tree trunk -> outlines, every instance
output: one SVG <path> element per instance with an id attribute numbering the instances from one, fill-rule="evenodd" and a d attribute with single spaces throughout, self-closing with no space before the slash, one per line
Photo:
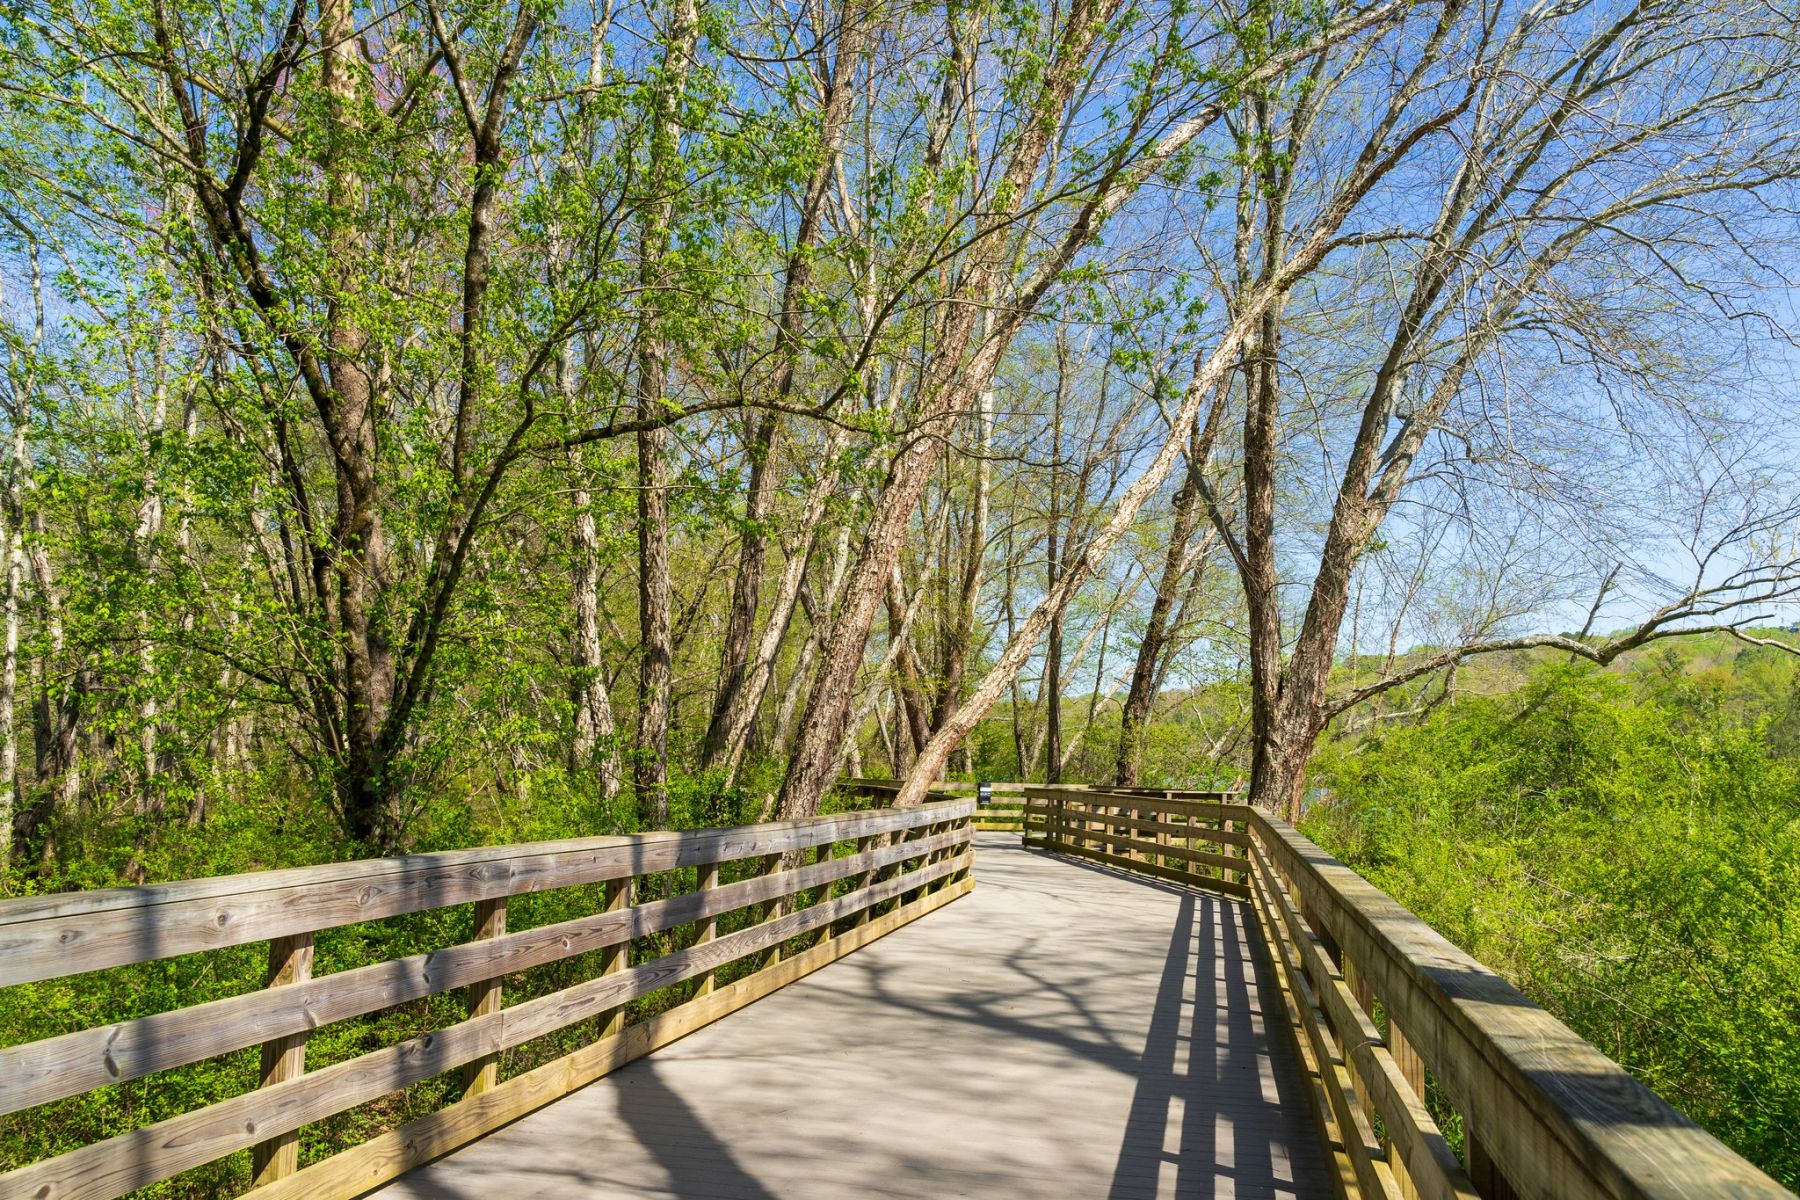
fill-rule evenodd
<path id="1" fill-rule="evenodd" d="M 640 821 L 644 828 L 659 829 L 668 826 L 667 761 L 672 666 L 666 429 L 658 426 L 637 434 L 638 484 L 639 602 L 641 655 L 638 697 L 638 734 L 633 776 Z M 637 360 L 637 410 L 640 420 L 658 417 L 664 408 L 670 349 L 661 324 L 657 294 L 671 237 L 674 193 L 680 176 L 681 103 L 692 66 L 698 35 L 698 13 L 692 0 L 675 0 L 657 96 L 647 177 L 650 199 L 641 238 L 640 284 L 644 287 L 646 311 L 639 333 Z"/>
<path id="2" fill-rule="evenodd" d="M 903 717 L 907 744 L 914 748 L 923 745 L 929 733 L 927 706 L 920 684 L 916 658 L 912 648 L 912 629 L 918 599 L 909 604 L 904 596 L 899 567 L 896 563 L 887 596 L 889 655 L 894 680 L 893 688 L 898 708 Z"/>
<path id="3" fill-rule="evenodd" d="M 644 828 L 659 829 L 668 825 L 667 774 L 667 740 L 670 720 L 671 652 L 671 591 L 669 568 L 667 484 L 663 460 L 666 430 L 654 429 L 638 434 L 638 479 L 639 625 L 641 654 L 638 693 L 637 745 L 633 763 L 633 777 L 640 821 Z M 640 357 L 639 370 L 643 379 L 655 381 L 666 367 L 658 337 L 645 339 L 650 346 Z M 652 383 L 640 385 L 640 414 L 656 412 L 662 388 Z"/>
<path id="4" fill-rule="evenodd" d="M 775 494 L 774 458 L 780 415 L 772 411 L 757 416 L 748 451 L 751 461 L 738 563 L 720 654 L 720 678 L 710 721 L 703 741 L 701 767 L 708 771 L 720 765 L 726 754 L 750 665 L 750 638 L 760 597 L 768 537 L 767 528 Z"/>
<path id="5" fill-rule="evenodd" d="M 1199 473 L 1205 470 L 1225 405 L 1227 389 L 1222 387 L 1212 406 L 1205 427 L 1198 431 L 1188 454 L 1187 471 L 1173 501 L 1173 517 L 1165 561 L 1136 659 L 1123 711 L 1113 780 L 1118 787 L 1138 787 L 1142 762 L 1142 735 L 1156 697 L 1171 633 L 1170 618 L 1183 577 L 1190 567 L 1189 544 L 1201 522 L 1202 511 Z"/>
<path id="6" fill-rule="evenodd" d="M 394 663 L 388 638 L 375 619 L 379 590 L 387 583 L 377 473 L 375 390 L 367 365 L 369 345 L 355 298 L 332 294 L 327 307 L 324 347 L 329 390 L 316 396 L 336 466 L 337 507 L 332 536 L 343 695 L 342 746 L 338 788 L 343 826 L 351 838 L 391 850 L 399 839 L 398 818 L 391 805 L 390 759 L 395 748 L 382 734 L 394 693 Z M 327 102 L 327 136 L 324 157 L 333 257 L 344 264 L 358 261 L 363 253 L 364 181 L 355 163 L 361 95 L 354 10 L 349 0 L 320 0 L 321 79 Z"/>
<path id="7" fill-rule="evenodd" d="M 784 563 L 775 602 L 756 653 L 725 732 L 723 758 L 726 787 L 734 783 L 747 752 L 750 733 L 773 678 L 776 662 L 801 596 L 807 567 L 827 505 L 838 481 L 833 469 L 828 466 L 814 482 L 802 513 L 798 538 Z M 829 464 L 843 446 L 842 436 L 834 433 L 826 442 L 825 457 Z"/>
<path id="8" fill-rule="evenodd" d="M 933 733 L 947 721 L 958 700 L 974 642 L 978 604 L 983 584 L 991 498 L 991 453 L 993 429 L 994 392 L 991 387 L 979 393 L 976 412 L 978 457 L 975 466 L 975 493 L 968 528 L 960 590 L 956 609 L 951 620 L 943 662 L 941 686 L 931 725 Z M 984 313 L 983 337 L 991 333 L 991 309 Z"/>
<path id="9" fill-rule="evenodd" d="M 775 329 L 776 368 L 772 391 L 780 403 L 792 396 L 801 349 L 801 304 L 813 276 L 813 254 L 823 231 L 825 202 L 856 97 L 854 78 L 869 23 L 855 12 L 855 0 L 844 5 L 833 67 L 820 98 L 820 145 L 802 202 L 799 223 L 785 267 L 781 306 Z M 702 769 L 712 769 L 731 754 L 733 729 L 742 724 L 750 634 L 759 600 L 768 536 L 766 525 L 775 498 L 775 458 L 781 426 L 781 414 L 770 409 L 757 422 L 750 450 L 752 462 L 739 564 L 721 654 L 721 680 L 703 747 Z"/>
<path id="10" fill-rule="evenodd" d="M 839 528 L 832 558 L 832 565 L 823 597 L 814 601 L 803 574 L 798 598 L 807 615 L 809 626 L 808 633 L 792 673 L 785 686 L 776 721 L 774 744 L 784 752 L 791 754 L 797 738 L 796 722 L 801 711 L 800 702 L 806 690 L 818 652 L 828 635 L 847 575 L 851 544 L 851 529 L 847 524 Z"/>
<path id="11" fill-rule="evenodd" d="M 570 455 L 574 482 L 570 499 L 575 509 L 572 584 L 575 615 L 571 649 L 574 714 L 574 730 L 571 749 L 571 770 L 580 772 L 592 764 L 598 775 L 604 800 L 615 799 L 620 785 L 616 740 L 617 734 L 602 662 L 599 611 L 599 539 L 590 495 L 574 450 Z"/>
<path id="12" fill-rule="evenodd" d="M 30 565 L 48 639 L 49 664 L 39 657 L 33 715 L 36 786 L 29 802 L 14 812 L 14 858 L 23 864 L 46 864 L 55 857 L 54 824 L 58 814 L 73 812 L 81 796 L 80 719 L 90 673 L 84 662 L 69 662 L 62 599 L 47 548 L 47 529 L 41 509 L 30 501 L 35 491 L 34 468 L 27 439 L 27 414 L 14 414 L 13 479 L 9 492 L 15 532 L 21 524 L 29 526 L 32 536 L 26 544 L 26 560 Z M 56 672 L 65 680 L 59 687 L 51 683 Z"/>
<path id="13" fill-rule="evenodd" d="M 5 512 L 4 535 L 6 576 L 4 602 L 3 656 L 0 660 L 0 866 L 11 860 L 14 846 L 13 835 L 18 793 L 18 749 L 16 719 L 17 680 L 20 634 L 19 596 L 22 580 L 24 559 L 22 539 L 15 512 Z"/>

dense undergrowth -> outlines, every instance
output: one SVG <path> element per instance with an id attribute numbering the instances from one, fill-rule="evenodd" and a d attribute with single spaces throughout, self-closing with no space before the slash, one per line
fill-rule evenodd
<path id="1" fill-rule="evenodd" d="M 261 987 L 267 946 L 257 943 L 0 990 L 0 1046 L 13 1045 L 242 993 Z M 124 861 L 132 873 L 167 880 L 332 861 L 348 857 L 330 825 L 304 822 L 303 811 L 271 803 L 231 805 L 185 838 L 156 838 L 134 851 L 126 841 L 110 855 L 79 855 L 67 871 L 37 879 L 33 891 L 116 883 Z M 0 1171 L 33 1162 L 251 1090 L 257 1085 L 259 1051 L 252 1049 L 90 1092 L 0 1120 Z M 629 831 L 633 824 L 630 805 L 541 791 L 535 802 L 516 811 L 470 806 L 422 827 L 421 850 Z M 472 904 L 321 931 L 316 941 L 314 977 L 425 952 L 467 940 L 474 930 Z M 323 1068 L 465 1019 L 465 998 L 459 990 L 323 1027 L 307 1040 L 307 1069 Z M 462 1071 L 452 1071 L 303 1128 L 301 1164 L 320 1160 L 453 1101 L 463 1086 Z M 762 819 L 765 800 L 749 787 L 722 789 L 701 778 L 671 790 L 672 825 L 679 828 L 742 824 Z M 517 896 L 508 907 L 508 928 L 514 932 L 590 914 L 605 906 L 600 884 Z M 240 1194 L 250 1183 L 250 1153 L 245 1150 L 134 1194 L 168 1200 Z M 509 1006 L 565 988 L 600 972 L 600 951 L 508 976 L 503 982 Z M 596 1039 L 603 1020 L 595 1017 L 503 1054 L 501 1078 L 511 1078 Z M 627 1020 L 638 1021 L 688 999 L 697 983 L 687 980 L 627 1004 Z M 690 945 L 698 929 L 684 927 L 633 942 L 633 961 L 644 961 Z M 694 869 L 647 881 L 665 895 L 696 887 Z M 761 919 L 754 907 L 720 917 L 719 934 L 730 933 Z M 754 876 L 762 864 L 754 859 L 723 864 L 721 883 Z M 751 971 L 756 963 L 750 959 L 720 969 L 721 985 Z M 858 801 L 832 795 L 825 811 L 853 807 Z M 815 934 L 795 939 L 789 950 L 811 943 Z M 852 852 L 853 842 L 836 847 L 838 856 Z"/>
<path id="2" fill-rule="evenodd" d="M 1422 721 L 1336 742 L 1315 764 L 1314 778 L 1327 789 L 1303 822 L 1309 833 L 1477 958 L 1495 968 L 1662 1095 L 1791 1188 L 1800 1181 L 1800 918 L 1800 763 L 1792 754 L 1791 708 L 1754 703 L 1732 677 L 1697 675 L 1652 661 L 1623 676 L 1556 664 L 1538 668 L 1523 687 L 1499 696 L 1464 698 Z"/>
<path id="3" fill-rule="evenodd" d="M 1784 1184 L 1800 1179 L 1800 934 L 1800 673 L 1778 656 L 1704 647 L 1649 656 L 1605 672 L 1536 658 L 1493 669 L 1453 701 L 1401 720 L 1366 721 L 1333 735 L 1312 765 L 1317 792 L 1304 829 Z M 280 780 L 265 780 L 178 837 L 146 815 L 141 838 L 118 825 L 66 828 L 60 865 L 42 877 L 13 876 L 13 890 L 59 890 L 325 862 L 354 856 L 327 817 Z M 239 993 L 261 985 L 261 944 L 0 991 L 0 1046 Z M 94 1092 L 0 1122 L 0 1169 L 17 1166 L 253 1088 L 258 1064 L 253 1050 Z M 414 829 L 419 850 L 629 831 L 635 819 L 629 798 L 611 804 L 549 775 L 507 799 L 442 797 Z M 471 906 L 323 932 L 317 974 L 419 953 L 470 936 Z M 307 1045 L 311 1070 L 460 1020 L 464 997 L 454 993 L 319 1030 Z M 312 1162 L 449 1102 L 462 1085 L 454 1071 L 305 1129 L 301 1161 Z M 701 776 L 671 789 L 674 826 L 736 825 L 762 818 L 775 767 L 762 763 L 733 789 Z M 1157 769 L 1155 782 L 1191 786 L 1230 777 L 1234 764 L 1207 761 L 1184 724 L 1170 720 L 1152 728 L 1153 763 L 1189 763 L 1185 777 Z M 247 1152 L 144 1191 L 169 1200 L 234 1193 L 249 1181 Z M 513 930 L 564 920 L 599 907 L 597 887 L 520 897 L 508 913 Z M 565 987 L 599 969 L 592 954 L 506 979 L 508 1004 Z M 507 1054 L 502 1074 L 512 1077 L 594 1038 L 591 1021 Z M 990 726 L 972 764 L 980 776 L 1006 778 L 1011 745 Z M 628 1015 L 639 1020 L 686 998 L 687 983 L 632 1003 Z M 1096 728 L 1075 763 L 1099 770 L 1110 756 L 1106 729 Z M 686 944 L 690 929 L 634 946 L 638 959 Z M 726 868 L 726 883 L 756 870 L 749 861 Z M 754 919 L 747 911 L 721 923 L 725 933 Z"/>

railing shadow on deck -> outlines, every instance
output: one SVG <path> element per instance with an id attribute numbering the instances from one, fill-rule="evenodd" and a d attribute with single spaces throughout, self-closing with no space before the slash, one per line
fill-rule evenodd
<path id="1" fill-rule="evenodd" d="M 1294 1192 L 1302 1174 L 1280 1135 L 1283 1111 L 1307 1104 L 1295 1078 L 1270 1062 L 1274 1027 L 1262 1024 L 1259 1001 L 1274 990 L 1252 946 L 1249 959 L 1228 951 L 1256 936 L 1253 929 L 1240 929 L 1241 911 L 1234 903 L 1184 896 L 1139 1067 L 1137 1083 L 1108 1200 L 1159 1200 L 1163 1165 L 1171 1166 L 1175 1199 Z M 1244 1072 L 1260 1085 L 1254 1090 L 1219 1086 L 1234 1072 Z M 1180 1118 L 1173 1151 L 1166 1149 L 1171 1117 L 1179 1108 Z M 1220 998 L 1217 1006 L 1206 1003 L 1208 995 Z"/>
<path id="2" fill-rule="evenodd" d="M 972 798 L 755 825 L 496 847 L 0 902 L 0 988 L 209 950 L 268 941 L 271 986 L 188 1007 L 0 1049 L 0 1116 L 23 1113 L 106 1086 L 262 1046 L 262 1087 L 0 1174 L 0 1193 L 50 1200 L 108 1200 L 250 1148 L 261 1200 L 353 1196 L 503 1125 L 940 907 L 970 890 Z M 457 905 L 473 906 L 475 938 L 415 956 L 311 977 L 312 932 Z M 295 1152 L 300 1128 L 459 1068 L 465 1076 L 463 1099 L 301 1170 Z M 467 1019 L 314 1071 L 303 1069 L 304 1042 L 314 1029 L 456 990 L 467 990 Z M 533 929 L 505 930 L 506 900 L 510 895 L 604 884 L 599 910 Z M 503 978 L 591 953 L 602 956 L 599 974 L 507 1007 L 500 1003 Z M 584 1022 L 600 1024 L 599 1039 L 503 1081 L 498 1056 Z M 659 992 L 673 1005 L 627 1026 L 624 1005 Z M 667 952 L 641 963 L 626 960 L 630 946 L 658 934 Z M 633 881 L 654 875 L 665 882 L 634 904 Z M 721 864 L 748 864 L 747 877 L 722 883 Z M 694 871 L 694 889 L 677 891 L 677 871 Z M 722 934 L 719 921 L 735 913 L 745 926 Z M 741 965 L 745 973 L 727 983 L 720 971 Z"/>
<path id="3" fill-rule="evenodd" d="M 1511 1200 L 1516 1196 L 1606 1200 L 1730 1197 L 1746 1200 L 1792 1200 L 1791 1194 L 1685 1117 L 1514 988 L 1275 816 L 1224 793 L 1027 787 L 1023 843 L 1103 868 L 1240 896 L 1257 926 L 1279 997 L 1282 1023 L 1303 1063 L 1318 1135 L 1333 1157 L 1337 1193 L 1408 1200 Z M 1454 1153 L 1426 1099 L 1441 1094 L 1462 1119 L 1463 1154 Z"/>

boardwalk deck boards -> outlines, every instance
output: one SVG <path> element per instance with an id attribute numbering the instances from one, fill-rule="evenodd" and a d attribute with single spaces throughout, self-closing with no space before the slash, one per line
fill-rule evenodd
<path id="1" fill-rule="evenodd" d="M 743 827 L 510 846 L 0 903 L 0 986 L 263 940 L 270 987 L 0 1049 L 0 1117 L 33 1121 L 48 1103 L 230 1052 L 260 1052 L 256 1086 L 0 1174 L 0 1199 L 108 1200 L 233 1153 L 253 1167 L 261 1200 L 347 1200 L 384 1187 L 384 1200 L 446 1200 L 462 1196 L 907 1197 L 1381 1197 L 1385 1200 L 1602 1200 L 1795 1199 L 1507 984 L 1285 823 L 1226 793 L 1019 787 L 1022 839 L 984 834 L 975 875 L 974 796 Z M 402 959 L 315 974 L 311 929 L 453 905 L 466 906 L 473 938 Z M 306 1126 L 452 1071 L 463 1096 L 301 1167 Z M 305 1058 L 318 1028 L 461 988 L 451 1023 L 323 1065 Z M 567 920 L 509 930 L 507 897 L 588 883 Z M 534 992 L 523 972 L 592 952 L 600 966 Z M 1438 1123 L 1450 1114 L 1469 1132 L 1462 1158 Z M 587 1022 L 582 1038 L 542 1041 Z M 895 789 L 867 783 L 878 805 Z"/>
<path id="2" fill-rule="evenodd" d="M 1164 1197 L 1313 1198 L 1331 1196 L 1300 1078 L 1262 1016 L 1275 991 L 1253 955 L 1254 917 L 1238 902 L 1020 850 L 1014 838 L 982 834 L 971 896 L 388 1187 L 381 1200 L 441 1200 L 453 1196 L 796 1198 L 981 1196 L 1153 1200 Z"/>

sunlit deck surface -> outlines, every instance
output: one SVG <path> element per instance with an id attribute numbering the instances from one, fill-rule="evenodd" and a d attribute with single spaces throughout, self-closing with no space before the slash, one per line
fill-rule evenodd
<path id="1" fill-rule="evenodd" d="M 973 894 L 740 1011 L 380 1190 L 385 1200 L 490 1200 L 497 1197 L 947 1197 L 1324 1197 L 1331 1193 L 1300 1077 L 1277 1022 L 1280 997 L 1260 959 L 1254 916 L 1238 902 L 1021 849 L 1012 835 L 981 834 Z"/>

